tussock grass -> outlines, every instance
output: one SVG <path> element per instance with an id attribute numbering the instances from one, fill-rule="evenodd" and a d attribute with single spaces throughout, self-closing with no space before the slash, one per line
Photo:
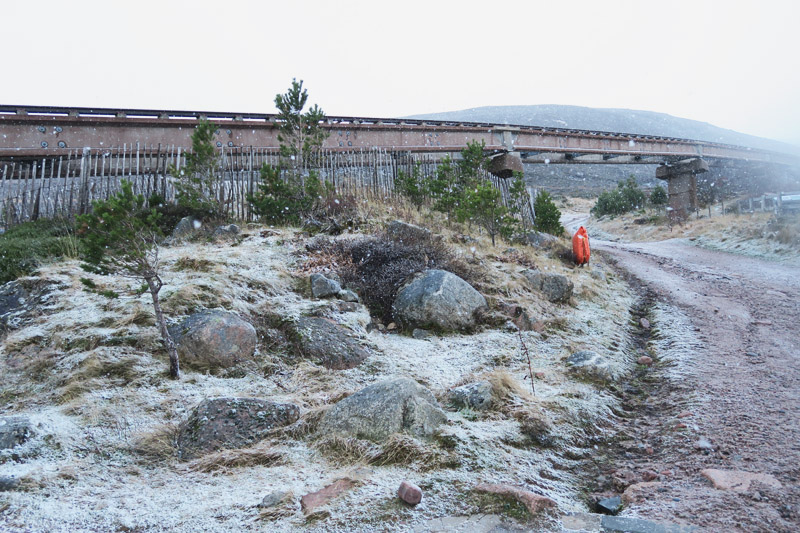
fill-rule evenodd
<path id="1" fill-rule="evenodd" d="M 136 303 L 132 308 L 131 312 L 124 315 L 114 321 L 111 327 L 118 328 L 123 328 L 131 325 L 144 326 L 151 326 L 155 325 L 155 315 L 152 307 L 149 308 L 138 303 Z"/>
<path id="2" fill-rule="evenodd" d="M 182 257 L 173 264 L 173 270 L 180 271 L 210 272 L 217 265 L 213 262 L 204 258 Z"/>
<path id="3" fill-rule="evenodd" d="M 285 437 L 297 440 L 302 439 L 316 432 L 322 417 L 329 408 L 329 406 L 325 406 L 310 410 L 302 415 L 297 421 L 290 425 L 273 430 L 269 435 L 279 437 Z"/>
<path id="4" fill-rule="evenodd" d="M 425 469 L 434 469 L 453 461 L 450 454 L 440 449 L 434 444 L 420 441 L 409 435 L 397 433 L 392 435 L 384 443 L 378 444 L 366 440 L 334 434 L 325 436 L 313 444 L 315 448 L 329 459 L 341 463 L 381 466 L 390 465 L 418 465 Z"/>
<path id="5" fill-rule="evenodd" d="M 230 309 L 232 305 L 232 301 L 228 298 L 222 296 L 219 289 L 205 284 L 191 284 L 180 287 L 179 289 L 165 297 L 161 302 L 164 312 L 170 315 L 187 315 L 202 309 L 208 309 L 221 308 Z"/>
<path id="6" fill-rule="evenodd" d="M 283 464 L 287 461 L 283 454 L 272 450 L 265 446 L 257 446 L 259 447 L 225 450 L 213 453 L 193 461 L 187 465 L 188 471 L 208 473 L 222 471 L 224 472 L 234 468 L 241 468 L 259 466 L 273 466 Z"/>
<path id="7" fill-rule="evenodd" d="M 175 461 L 178 457 L 178 443 L 179 427 L 175 424 L 168 423 L 163 424 L 148 432 L 144 432 L 139 434 L 134 437 L 131 451 L 148 463 L 153 463 L 157 464 Z"/>
<path id="8" fill-rule="evenodd" d="M 531 395 L 523 385 L 518 382 L 511 374 L 504 370 L 496 370 L 491 372 L 484 377 L 492 386 L 492 394 L 494 402 L 499 406 L 504 406 L 522 401 L 529 401 L 533 399 Z"/>

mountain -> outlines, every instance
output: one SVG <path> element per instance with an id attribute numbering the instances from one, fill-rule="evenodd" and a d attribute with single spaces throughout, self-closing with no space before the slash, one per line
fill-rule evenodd
<path id="1" fill-rule="evenodd" d="M 488 106 L 456 111 L 414 115 L 406 118 L 450 121 L 481 122 L 499 124 L 539 126 L 550 128 L 560 128 L 617 132 L 682 138 L 737 145 L 773 151 L 800 154 L 800 147 L 777 141 L 745 134 L 722 128 L 703 122 L 675 117 L 667 114 L 647 111 L 605 108 L 593 108 L 563 105 L 529 105 L 527 106 Z"/>

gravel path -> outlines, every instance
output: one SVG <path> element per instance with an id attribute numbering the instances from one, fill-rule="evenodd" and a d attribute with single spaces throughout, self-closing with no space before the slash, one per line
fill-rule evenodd
<path id="1" fill-rule="evenodd" d="M 800 267 L 698 248 L 678 239 L 654 243 L 625 244 L 592 240 L 592 250 L 609 255 L 638 282 L 653 305 L 666 301 L 687 316 L 698 344 L 681 376 L 657 364 L 649 371 L 657 383 L 647 389 L 649 397 L 638 400 L 636 415 L 624 422 L 624 438 L 602 482 L 620 492 L 627 487 L 631 502 L 624 513 L 659 521 L 694 525 L 708 531 L 800 531 L 800 365 L 798 361 L 800 345 Z M 720 490 L 701 472 L 705 469 L 736 471 L 738 481 L 748 477 L 743 472 L 771 475 L 780 486 L 767 477 L 736 489 Z M 685 325 L 658 323 L 653 326 L 667 335 L 679 336 Z"/>

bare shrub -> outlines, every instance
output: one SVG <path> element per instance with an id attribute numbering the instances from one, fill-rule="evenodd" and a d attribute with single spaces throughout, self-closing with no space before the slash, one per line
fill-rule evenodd
<path id="1" fill-rule="evenodd" d="M 407 279 L 414 274 L 431 269 L 447 270 L 470 282 L 478 282 L 481 277 L 479 272 L 457 257 L 447 245 L 435 236 L 420 231 L 394 230 L 391 235 L 385 232 L 355 240 L 339 241 L 329 245 L 320 244 L 320 253 L 331 255 L 344 285 L 357 291 L 372 313 L 384 321 L 392 321 L 392 304 L 399 290 Z"/>

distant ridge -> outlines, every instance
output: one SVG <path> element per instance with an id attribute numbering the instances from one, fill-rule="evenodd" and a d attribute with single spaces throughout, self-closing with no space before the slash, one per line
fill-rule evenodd
<path id="1" fill-rule="evenodd" d="M 501 124 L 538 126 L 550 128 L 561 128 L 604 131 L 683 138 L 743 146 L 766 150 L 788 153 L 800 154 L 800 147 L 778 141 L 746 134 L 718 127 L 708 123 L 676 117 L 667 114 L 648 111 L 606 108 L 594 108 L 564 105 L 529 105 L 525 106 L 487 106 L 455 111 L 414 115 L 405 118 L 437 120 L 453 120 Z"/>

